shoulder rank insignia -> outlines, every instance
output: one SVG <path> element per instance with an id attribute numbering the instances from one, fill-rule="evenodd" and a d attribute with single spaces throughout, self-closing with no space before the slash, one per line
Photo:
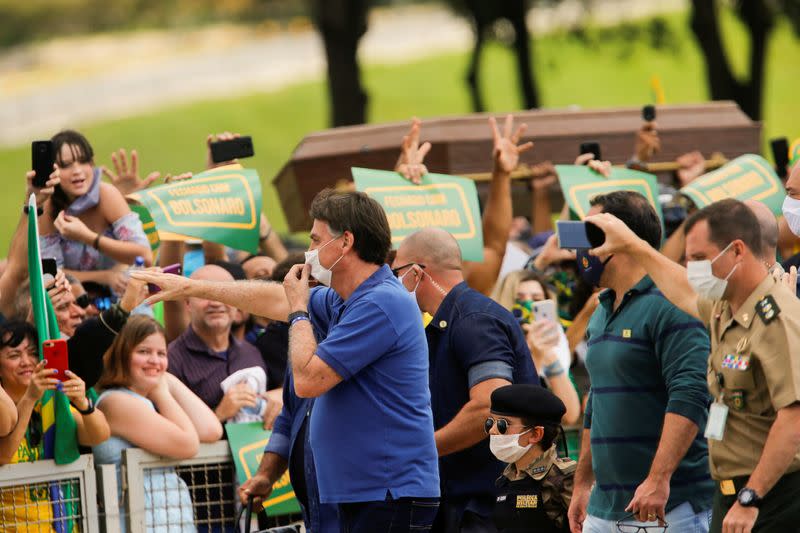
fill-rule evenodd
<path id="1" fill-rule="evenodd" d="M 781 311 L 772 295 L 767 295 L 756 303 L 756 312 L 763 322 L 766 325 L 770 324 L 774 319 L 778 317 Z"/>

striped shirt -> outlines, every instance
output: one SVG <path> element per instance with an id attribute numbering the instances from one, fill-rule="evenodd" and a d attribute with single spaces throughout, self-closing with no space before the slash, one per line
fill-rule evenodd
<path id="1" fill-rule="evenodd" d="M 695 511 L 710 509 L 713 487 L 709 472 L 707 444 L 703 436 L 710 398 L 706 380 L 707 360 L 710 348 L 709 339 L 704 325 L 672 305 L 657 289 L 649 277 L 645 277 L 625 295 L 619 307 L 614 311 L 615 293 L 609 289 L 600 294 L 600 303 L 588 326 L 588 349 L 586 364 L 592 384 L 583 426 L 591 429 L 591 452 L 596 485 L 590 496 L 588 514 L 607 520 L 618 520 L 626 515 L 625 508 L 631 500 L 637 487 L 647 476 L 658 446 L 666 412 L 681 415 L 698 425 L 698 433 L 671 479 L 667 512 L 685 502 L 690 502 Z"/>

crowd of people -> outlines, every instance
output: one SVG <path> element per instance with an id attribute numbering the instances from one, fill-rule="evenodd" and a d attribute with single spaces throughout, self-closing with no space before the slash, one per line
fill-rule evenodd
<path id="1" fill-rule="evenodd" d="M 28 214 L 21 213 L 0 278 L 0 465 L 43 459 L 41 399 L 49 389 L 69 398 L 78 444 L 100 464 L 114 464 L 121 482 L 122 451 L 133 446 L 170 459 L 195 457 L 201 444 L 225 439 L 225 423 L 257 421 L 272 432 L 257 471 L 239 488 L 209 479 L 217 488 L 193 494 L 180 472 L 168 467 L 148 471 L 145 482 L 146 524 L 150 531 L 236 531 L 233 510 L 196 505 L 213 499 L 261 504 L 287 470 L 308 532 L 457 532 L 794 531 L 800 521 L 800 369 L 789 351 L 800 330 L 795 253 L 800 250 L 800 164 L 789 170 L 782 219 L 757 201 L 722 200 L 703 208 L 670 209 L 670 223 L 663 224 L 654 206 L 640 193 L 622 190 L 595 196 L 586 220 L 603 230 L 605 242 L 593 250 L 560 249 L 553 218 L 569 219 L 569 206 L 551 205 L 558 174 L 549 162 L 530 168 L 531 213 L 513 217 L 510 178 L 524 152 L 535 148 L 509 115 L 502 127 L 490 118 L 492 175 L 482 212 L 483 262 L 463 261 L 458 241 L 444 229 L 429 226 L 405 237 L 393 251 L 390 225 L 380 203 L 348 186 L 320 191 L 312 202 L 309 246 L 279 237 L 262 213 L 257 255 L 209 242 L 163 241 L 156 254 L 124 196 L 151 186 L 160 176 L 139 177 L 138 153 L 114 152 L 114 171 L 98 166 L 89 140 L 75 130 L 55 134 L 56 165 L 41 189 L 27 173 L 27 196 L 36 196 L 42 256 L 55 259 L 59 271 L 44 282 L 69 354 L 69 370 L 62 376 L 43 361 L 33 317 L 27 259 Z M 37 522 L 30 531 L 50 531 L 48 495 L 19 490 L 0 493 L 0 530 Z M 412 184 L 421 184 L 430 143 L 421 143 L 421 123 L 415 119 L 402 143 L 395 170 Z M 655 123 L 647 121 L 636 134 L 630 168 L 645 168 L 661 147 Z M 701 153 L 682 155 L 672 183 L 661 184 L 664 199 L 705 172 Z M 612 164 L 583 153 L 575 162 L 607 178 Z M 530 258 L 508 268 L 512 248 Z M 183 265 L 182 275 L 160 272 L 174 263 Z M 207 144 L 236 137 L 228 132 L 207 138 Z M 165 180 L 192 179 L 185 173 Z"/>

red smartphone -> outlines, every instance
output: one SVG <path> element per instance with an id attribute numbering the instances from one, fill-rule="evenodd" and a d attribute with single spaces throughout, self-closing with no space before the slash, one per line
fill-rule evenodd
<path id="1" fill-rule="evenodd" d="M 67 341 L 63 339 L 57 339 L 53 340 L 48 340 L 43 342 L 43 358 L 47 360 L 46 368 L 58 370 L 57 379 L 63 381 L 67 380 L 66 371 L 69 367 Z"/>
<path id="2" fill-rule="evenodd" d="M 182 263 L 177 263 L 162 268 L 162 273 L 166 273 L 180 275 L 182 274 Z M 152 295 L 162 290 L 157 286 L 149 283 L 148 286 L 149 294 Z"/>

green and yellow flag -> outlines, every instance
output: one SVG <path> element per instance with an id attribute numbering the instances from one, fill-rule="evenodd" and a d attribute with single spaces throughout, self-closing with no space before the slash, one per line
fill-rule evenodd
<path id="1" fill-rule="evenodd" d="M 46 391 L 41 401 L 41 405 L 43 458 L 54 459 L 57 464 L 71 463 L 79 458 L 76 424 L 71 412 L 69 400 L 62 391 Z M 43 341 L 56 339 L 60 336 L 53 306 L 44 288 L 38 234 L 38 220 L 35 196 L 31 194 L 28 205 L 28 266 L 30 281 L 30 291 L 34 321 L 38 334 L 40 358 L 43 353 Z M 57 532 L 64 533 L 74 530 L 74 521 L 66 517 L 76 516 L 76 511 L 72 485 L 52 483 L 49 488 L 53 511 L 54 527 Z"/>

